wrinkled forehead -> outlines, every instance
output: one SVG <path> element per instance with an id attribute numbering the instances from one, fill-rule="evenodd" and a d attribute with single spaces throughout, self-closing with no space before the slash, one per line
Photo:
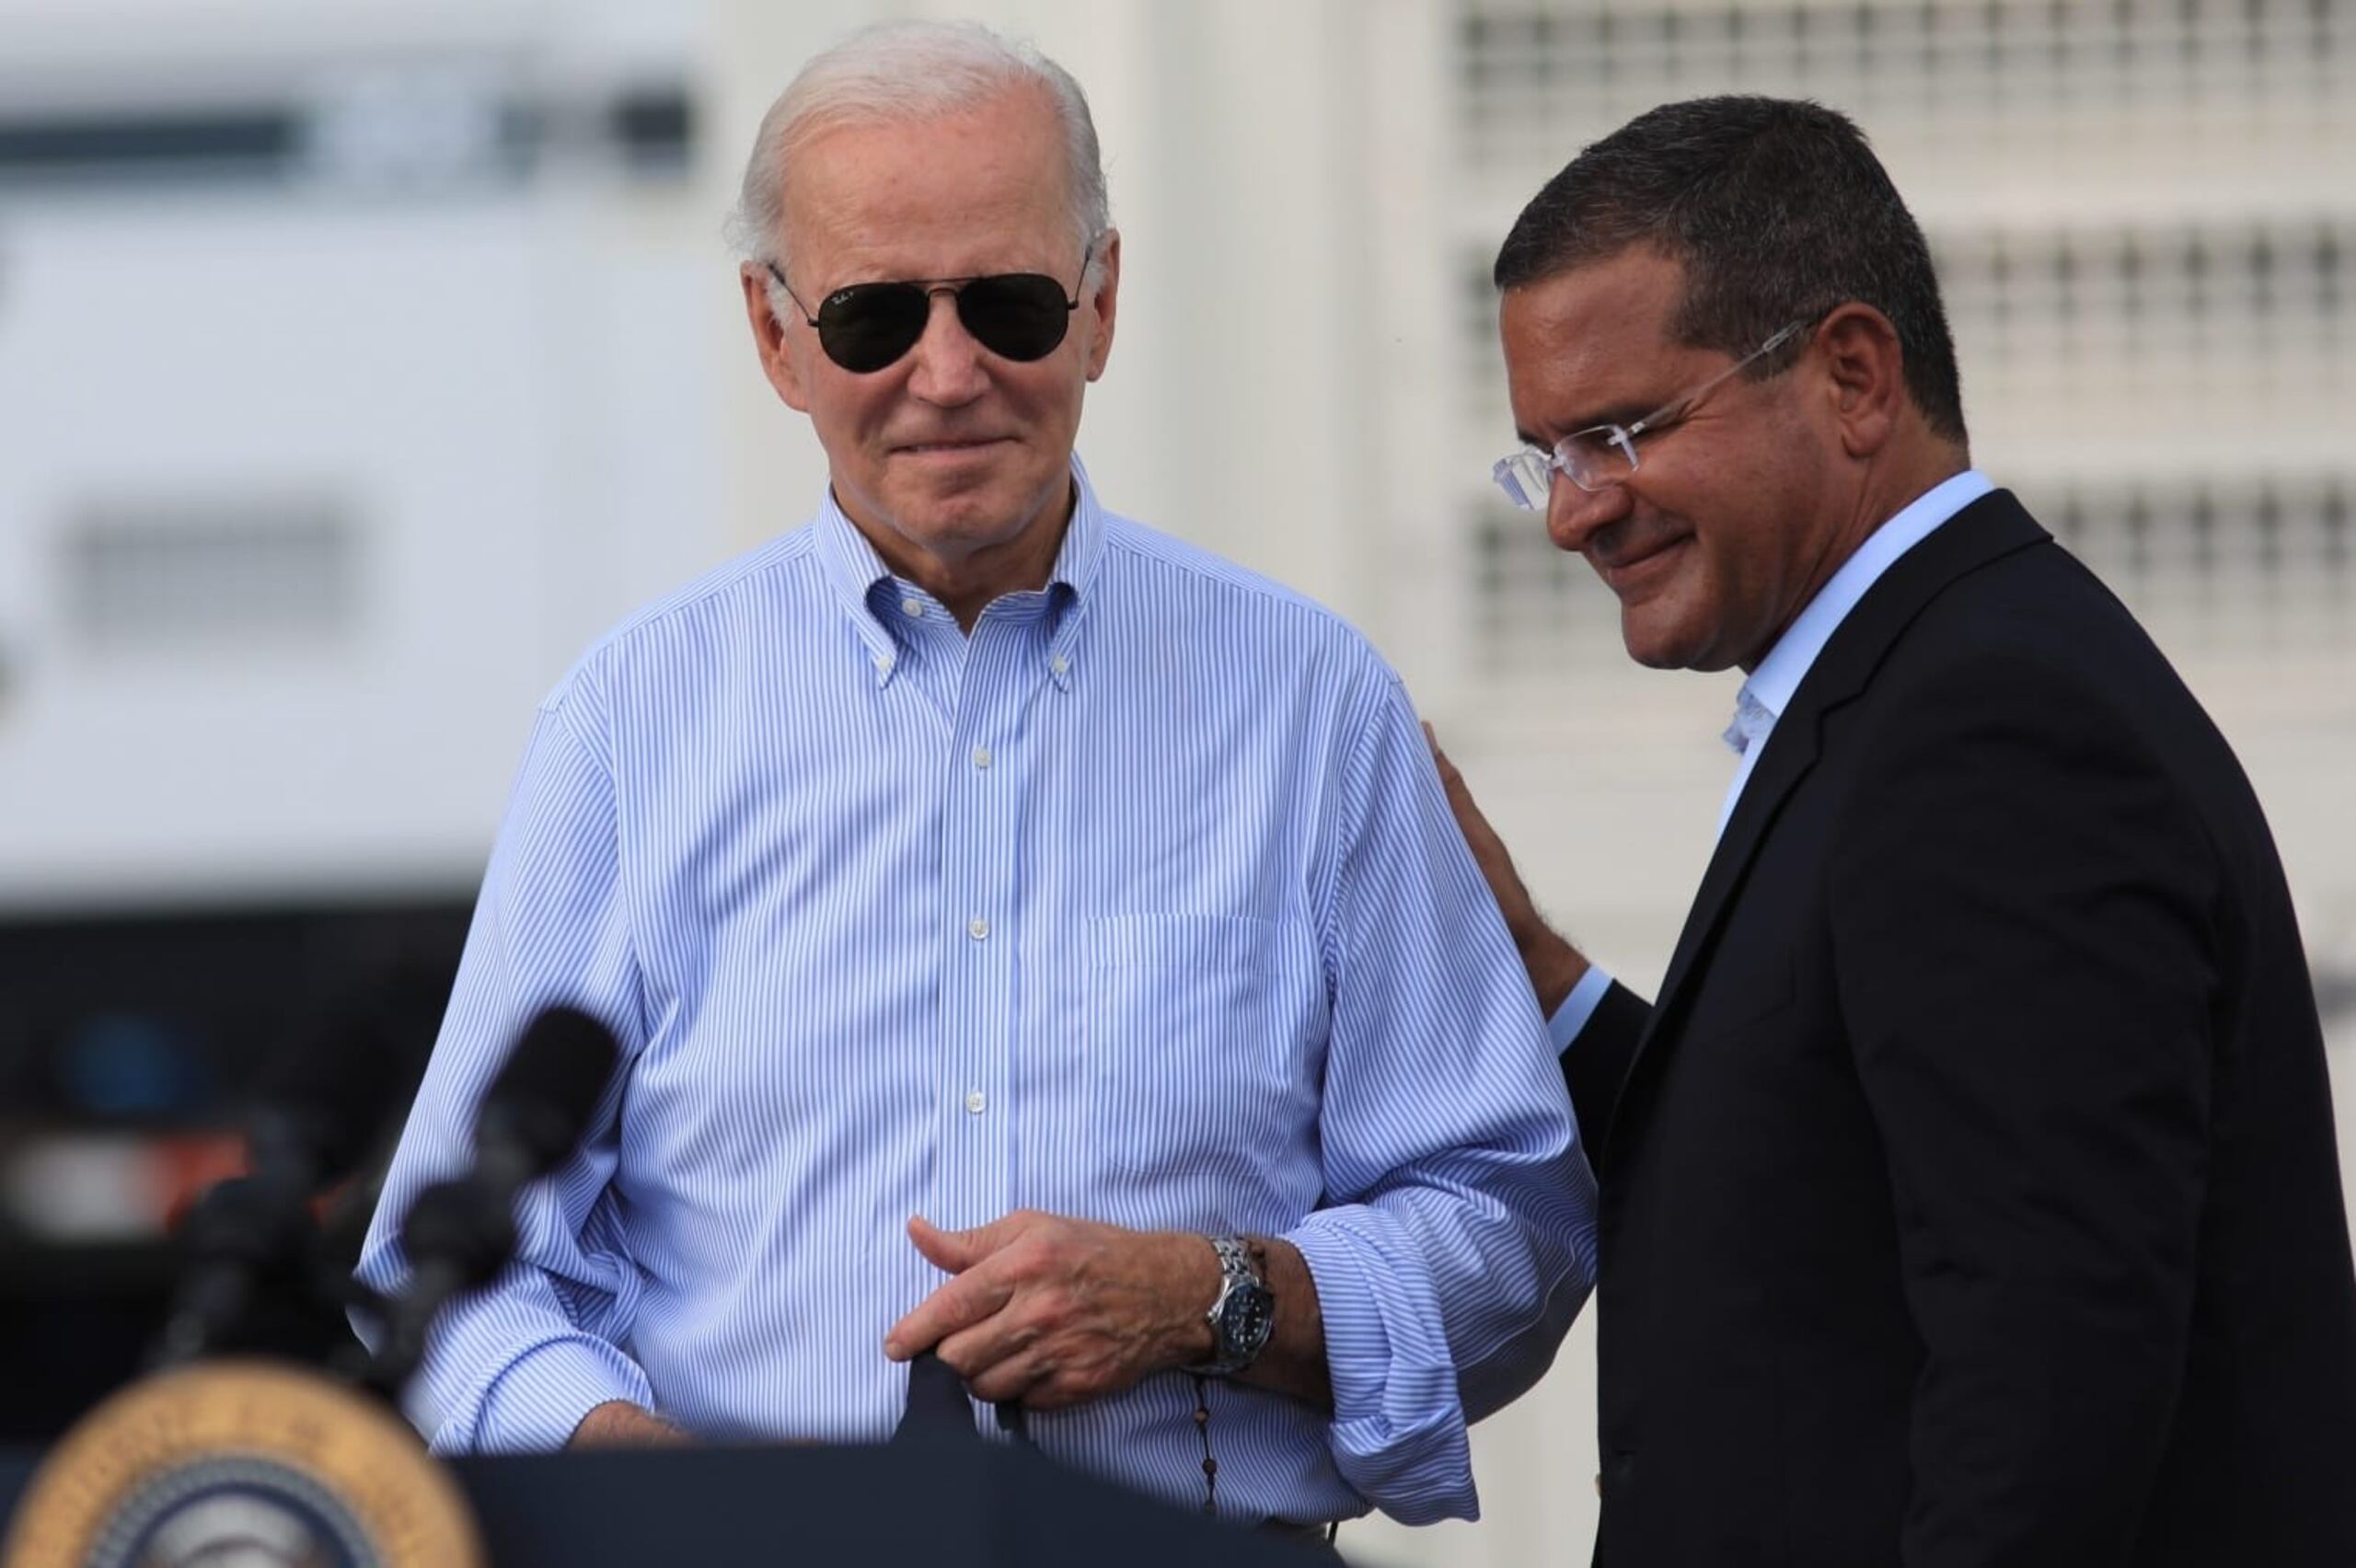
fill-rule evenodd
<path id="1" fill-rule="evenodd" d="M 1500 317 L 1510 344 L 1517 337 L 1525 347 L 1544 346 L 1553 355 L 1576 358 L 1663 350 L 1672 346 L 1672 329 L 1685 299 L 1685 268 L 1675 259 L 1651 248 L 1633 248 L 1597 260 L 1579 263 L 1505 292 L 1500 300 Z"/>
<path id="2" fill-rule="evenodd" d="M 1588 425 L 1641 417 L 1659 403 L 1688 353 L 1674 341 L 1672 329 L 1685 297 L 1682 265 L 1655 251 L 1629 252 L 1570 268 L 1506 291 L 1500 300 L 1500 329 L 1507 374 L 1508 397 L 1518 431 L 1541 443 Z"/>
<path id="3" fill-rule="evenodd" d="M 782 219 L 789 255 L 849 249 L 872 260 L 885 253 L 910 252 L 907 276 L 957 276 L 969 270 L 952 254 L 990 252 L 1001 265 L 1010 248 L 1029 251 L 1025 265 L 1056 271 L 1076 232 L 1068 162 L 1051 107 L 1038 95 L 1011 94 L 967 109 L 919 117 L 837 116 L 799 131 L 788 144 Z"/>

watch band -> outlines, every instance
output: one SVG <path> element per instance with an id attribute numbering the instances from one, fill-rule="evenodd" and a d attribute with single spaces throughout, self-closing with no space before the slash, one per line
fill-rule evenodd
<path id="1" fill-rule="evenodd" d="M 1213 1357 L 1208 1361 L 1184 1369 L 1196 1375 L 1230 1376 L 1250 1366 L 1264 1348 L 1274 1326 L 1274 1300 L 1248 1242 L 1240 1235 L 1207 1237 L 1219 1263 L 1222 1276 L 1220 1292 L 1205 1316 L 1213 1336 Z"/>

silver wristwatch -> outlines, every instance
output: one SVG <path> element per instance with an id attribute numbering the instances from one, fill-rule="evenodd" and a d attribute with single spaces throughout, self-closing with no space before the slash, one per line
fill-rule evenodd
<path id="1" fill-rule="evenodd" d="M 1222 1282 L 1218 1296 L 1206 1315 L 1215 1343 L 1211 1360 L 1184 1369 L 1195 1375 L 1229 1376 L 1245 1369 L 1257 1359 L 1272 1332 L 1275 1321 L 1275 1300 L 1245 1239 L 1236 1236 L 1208 1237 L 1221 1267 Z"/>

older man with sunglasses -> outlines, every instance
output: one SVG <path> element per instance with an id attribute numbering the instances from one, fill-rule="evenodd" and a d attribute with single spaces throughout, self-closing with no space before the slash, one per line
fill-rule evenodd
<path id="1" fill-rule="evenodd" d="M 560 998 L 609 1020 L 625 1047 L 620 1080 L 580 1156 L 525 1205 L 521 1267 L 443 1325 L 414 1412 L 439 1450 L 511 1449 L 659 1436 L 873 1440 L 892 1429 L 916 1355 L 931 1350 L 1052 1454 L 1196 1508 L 1300 1528 L 1380 1507 L 1410 1522 L 1474 1513 L 1465 1429 L 1542 1372 L 1592 1276 L 1591 1188 L 1540 1016 L 1497 910 L 1461 841 L 1400 682 L 1346 626 L 1299 596 L 1104 510 L 1072 453 L 1084 393 L 1109 356 L 1121 262 L 1084 98 L 1059 67 L 976 28 L 917 23 L 862 34 L 807 66 L 762 125 L 738 213 L 745 299 L 765 373 L 824 444 L 832 482 L 814 521 L 627 622 L 589 653 L 544 704 L 436 1056 L 386 1189 L 385 1216 L 456 1157 L 468 1112 L 520 1020 Z M 363 1273 L 383 1286 L 402 1265 L 381 1220 Z"/>

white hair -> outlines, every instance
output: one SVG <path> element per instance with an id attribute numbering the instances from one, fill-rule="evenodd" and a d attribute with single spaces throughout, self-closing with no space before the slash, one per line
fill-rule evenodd
<path id="1" fill-rule="evenodd" d="M 1084 92 L 1068 72 L 1032 46 L 976 22 L 915 20 L 881 23 L 861 29 L 810 61 L 773 103 L 761 122 L 744 175 L 739 200 L 726 225 L 727 238 L 745 262 L 784 270 L 786 190 L 796 157 L 818 132 L 848 122 L 903 123 L 933 119 L 973 108 L 1024 87 L 1045 92 L 1064 133 L 1071 215 L 1078 247 L 1090 250 L 1110 227 L 1109 203 L 1097 138 Z M 1102 275 L 1101 258 L 1091 252 L 1081 287 Z M 782 306 L 782 290 L 770 279 L 772 302 Z"/>

